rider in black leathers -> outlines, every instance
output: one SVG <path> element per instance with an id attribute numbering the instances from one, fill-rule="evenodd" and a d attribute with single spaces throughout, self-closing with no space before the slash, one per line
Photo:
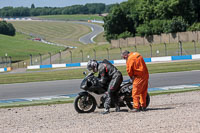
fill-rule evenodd
<path id="1" fill-rule="evenodd" d="M 99 63 L 95 60 L 89 60 L 87 65 L 87 69 L 90 71 L 93 70 L 93 72 L 99 72 L 98 78 L 100 83 L 101 83 L 106 86 L 108 86 L 108 88 L 105 102 L 104 107 L 105 107 L 105 111 L 102 113 L 105 114 L 109 113 L 109 109 L 110 109 L 111 102 L 115 104 L 115 107 L 117 112 L 120 111 L 120 108 L 118 104 L 117 91 L 118 93 L 121 84 L 123 80 L 122 74 L 121 73 L 115 66 L 111 64 L 108 60 L 104 59 L 103 61 Z"/>

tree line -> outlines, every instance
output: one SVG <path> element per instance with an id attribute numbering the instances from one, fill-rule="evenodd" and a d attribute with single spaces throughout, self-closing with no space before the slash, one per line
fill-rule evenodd
<path id="1" fill-rule="evenodd" d="M 150 36 L 155 34 L 159 35 L 163 33 L 172 33 L 188 31 L 193 31 L 200 30 L 200 0 L 129 0 L 116 5 L 110 10 L 108 15 L 104 19 L 104 24 L 105 36 L 108 41 L 112 39 L 124 38 L 138 36 Z"/>
<path id="2" fill-rule="evenodd" d="M 49 15 L 57 15 L 74 14 L 98 14 L 105 13 L 109 12 L 110 8 L 116 4 L 114 4 L 106 5 L 102 3 L 87 3 L 89 4 L 81 5 L 75 5 L 63 7 L 35 7 L 34 3 L 33 5 L 32 3 L 31 8 L 25 7 L 5 7 L 1 9 L 0 10 L 0 17 L 23 17 L 32 16 Z"/>
<path id="3" fill-rule="evenodd" d="M 0 21 L 0 34 L 9 35 L 10 36 L 14 36 L 16 31 L 14 27 L 11 23 L 7 23 L 6 21 Z"/>

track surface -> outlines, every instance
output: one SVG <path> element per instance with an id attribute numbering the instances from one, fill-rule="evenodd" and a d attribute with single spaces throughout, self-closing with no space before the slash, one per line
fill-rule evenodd
<path id="1" fill-rule="evenodd" d="M 87 26 L 91 28 L 92 32 L 89 33 L 81 37 L 81 38 L 78 40 L 84 44 L 90 44 L 95 43 L 93 39 L 99 34 L 103 32 L 104 30 L 104 28 L 103 27 L 96 24 L 89 23 L 85 22 L 73 22 L 76 23 L 81 24 Z"/>
<path id="2" fill-rule="evenodd" d="M 81 91 L 79 87 L 80 85 L 81 79 L 76 79 L 74 80 L 60 80 L 56 81 L 36 82 L 25 83 L 9 84 L 0 84 L 0 100 L 4 100 L 18 98 L 24 98 L 39 97 L 48 96 L 72 94 L 77 93 Z M 200 71 L 188 71 L 186 72 L 180 72 L 166 73 L 154 74 L 150 74 L 149 87 L 150 88 L 161 87 L 168 86 L 183 85 L 200 84 L 200 80 L 199 75 L 200 75 Z M 128 79 L 127 75 L 124 79 Z"/>

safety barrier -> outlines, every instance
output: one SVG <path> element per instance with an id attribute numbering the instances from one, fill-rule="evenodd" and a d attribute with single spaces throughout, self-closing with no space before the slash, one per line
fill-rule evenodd
<path id="1" fill-rule="evenodd" d="M 172 56 L 156 57 L 148 58 L 144 58 L 144 60 L 146 63 L 149 62 L 161 62 L 170 61 L 185 60 L 196 59 L 200 59 L 200 54 L 195 54 L 197 55 L 190 55 L 176 56 Z M 61 64 L 55 64 L 43 65 L 39 65 L 27 66 L 27 69 L 34 69 L 49 68 L 56 68 L 71 67 L 82 67 L 87 66 L 87 62 L 80 62 L 82 63 L 77 63 Z M 127 62 L 124 60 L 111 60 L 109 61 L 113 64 L 124 64 Z"/>
<path id="2" fill-rule="evenodd" d="M 3 20 L 8 21 L 26 21 L 24 20 L 29 21 L 33 19 L 26 17 L 25 17 L 20 17 L 16 18 L 2 18 Z"/>
<path id="3" fill-rule="evenodd" d="M 8 68 L 0 68 L 0 72 L 4 72 L 11 71 L 11 67 L 6 67 Z"/>

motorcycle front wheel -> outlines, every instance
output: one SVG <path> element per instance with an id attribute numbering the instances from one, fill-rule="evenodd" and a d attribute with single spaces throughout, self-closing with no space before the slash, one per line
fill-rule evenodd
<path id="1" fill-rule="evenodd" d="M 74 105 L 75 110 L 79 113 L 89 113 L 94 112 L 94 111 L 96 108 L 96 102 L 94 98 L 90 95 L 79 95 L 75 98 Z"/>

